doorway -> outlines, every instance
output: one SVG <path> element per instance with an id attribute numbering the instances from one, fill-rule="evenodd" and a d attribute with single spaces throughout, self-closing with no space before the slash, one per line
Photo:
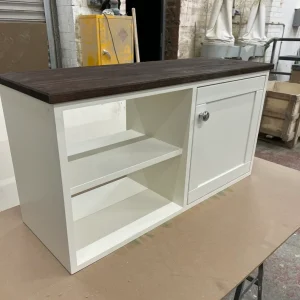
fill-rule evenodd
<path id="1" fill-rule="evenodd" d="M 132 16 L 131 8 L 136 8 L 138 36 L 139 40 L 140 57 L 142 62 L 149 61 L 155 61 L 164 59 L 164 51 L 165 29 L 165 0 L 154 0 L 150 1 L 132 0 L 126 0 L 126 11 L 127 15 Z"/>

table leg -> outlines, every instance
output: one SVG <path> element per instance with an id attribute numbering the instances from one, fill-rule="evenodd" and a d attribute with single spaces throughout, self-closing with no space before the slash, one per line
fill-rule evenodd
<path id="1" fill-rule="evenodd" d="M 258 276 L 258 280 L 257 284 L 258 288 L 258 300 L 262 300 L 263 284 L 263 282 L 264 268 L 262 263 L 259 267 Z"/>
<path id="2" fill-rule="evenodd" d="M 235 297 L 234 295 L 234 300 L 241 300 L 243 288 L 245 283 L 245 281 L 243 281 L 243 282 L 239 284 L 240 285 L 236 288 Z"/>
<path id="3" fill-rule="evenodd" d="M 262 263 L 259 267 L 257 277 L 253 278 L 254 277 L 249 276 L 241 283 L 240 284 L 236 289 L 234 300 L 241 300 L 244 296 L 251 288 L 254 284 L 257 285 L 258 289 L 258 300 L 262 300 L 263 284 L 263 280 L 264 270 L 263 265 Z M 246 280 L 250 282 L 250 283 L 244 290 L 244 287 Z"/>

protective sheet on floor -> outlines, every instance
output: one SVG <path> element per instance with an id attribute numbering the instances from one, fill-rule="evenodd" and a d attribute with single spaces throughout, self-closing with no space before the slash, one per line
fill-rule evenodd
<path id="1" fill-rule="evenodd" d="M 232 14 L 233 0 L 215 0 L 213 6 L 211 15 L 207 30 L 205 41 L 205 44 L 234 44 L 234 37 L 232 33 Z"/>
<path id="2" fill-rule="evenodd" d="M 243 35 L 239 37 L 239 43 L 245 45 L 249 44 L 254 45 L 263 45 L 267 42 L 267 38 L 265 34 L 266 12 L 265 0 L 254 0 L 250 13 L 246 29 L 246 31 Z"/>

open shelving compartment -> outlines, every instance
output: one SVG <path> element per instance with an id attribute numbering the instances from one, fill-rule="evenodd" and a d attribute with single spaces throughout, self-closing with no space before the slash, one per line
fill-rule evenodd
<path id="1" fill-rule="evenodd" d="M 192 89 L 131 99 L 120 102 L 121 111 L 118 116 L 119 120 L 105 120 L 102 125 L 100 119 L 93 129 L 98 126 L 99 130 L 90 134 L 90 127 L 86 125 L 86 133 L 82 126 L 69 128 L 65 125 L 65 134 L 66 148 L 68 159 L 67 170 L 72 206 L 74 241 L 76 252 L 77 268 L 81 268 L 136 238 L 160 224 L 179 212 L 186 203 L 187 193 L 186 187 L 188 142 L 189 141 L 192 100 Z M 116 106 L 116 102 L 104 104 L 95 104 L 95 111 L 110 105 Z M 72 109 L 67 109 L 64 113 L 64 120 L 68 115 Z M 94 105 L 88 108 L 93 111 Z M 120 122 L 120 126 L 113 123 Z"/>

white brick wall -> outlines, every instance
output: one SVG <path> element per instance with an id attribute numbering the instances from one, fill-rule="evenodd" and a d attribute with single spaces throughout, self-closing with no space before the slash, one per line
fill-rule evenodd
<path id="1" fill-rule="evenodd" d="M 178 58 L 184 58 L 198 56 L 200 55 L 201 42 L 202 42 L 205 36 L 205 31 L 207 20 L 208 15 L 211 10 L 211 1 L 207 0 L 182 0 L 181 5 L 180 27 L 179 30 L 179 41 Z"/>
<path id="2" fill-rule="evenodd" d="M 78 16 L 82 15 L 91 14 L 99 14 L 99 10 L 93 10 L 87 6 L 87 0 L 57 0 L 58 19 L 59 23 L 59 28 L 61 39 L 62 58 L 63 62 L 63 67 L 75 67 L 81 65 L 80 35 L 77 20 L 78 22 Z M 124 15 L 125 12 L 125 0 L 122 0 L 121 10 Z"/>

